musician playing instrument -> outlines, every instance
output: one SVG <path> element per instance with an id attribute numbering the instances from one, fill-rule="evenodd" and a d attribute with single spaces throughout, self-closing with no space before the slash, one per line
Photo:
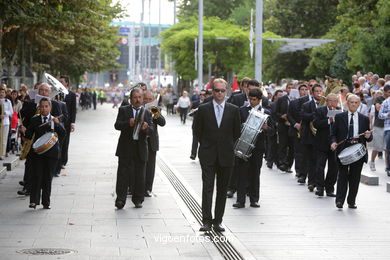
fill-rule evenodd
<path id="1" fill-rule="evenodd" d="M 304 146 L 304 152 L 305 162 L 303 172 L 299 177 L 299 183 L 305 183 L 307 176 L 308 180 L 308 188 L 311 193 L 314 190 L 315 184 L 316 158 L 316 151 L 314 147 L 314 138 L 315 130 L 313 127 L 312 122 L 314 119 L 314 115 L 316 108 L 318 108 L 323 95 L 323 91 L 321 86 L 319 84 L 315 84 L 312 89 L 313 99 L 303 104 L 301 110 L 302 121 L 301 136 L 301 141 Z"/>
<path id="2" fill-rule="evenodd" d="M 334 124 L 332 128 L 331 137 L 331 148 L 338 156 L 342 150 L 356 143 L 360 143 L 366 146 L 366 142 L 370 142 L 372 139 L 372 132 L 370 131 L 369 118 L 357 111 L 360 104 L 360 98 L 352 93 L 347 99 L 348 111 L 336 115 Z M 349 208 L 356 209 L 357 207 L 355 203 L 359 185 L 363 163 L 367 163 L 368 156 L 367 153 L 361 159 L 348 165 L 343 165 L 338 158 L 339 171 L 337 183 L 336 204 L 336 208 L 343 208 L 348 188 L 349 187 L 347 202 Z"/>
<path id="3" fill-rule="evenodd" d="M 119 108 L 117 118 L 115 124 L 115 129 L 121 131 L 117 146 L 116 155 L 118 158 L 118 165 L 116 187 L 116 191 L 117 197 L 114 205 L 119 209 L 123 208 L 126 202 L 127 193 L 130 181 L 130 179 L 134 179 L 134 189 L 132 192 L 132 201 L 136 208 L 141 208 L 144 200 L 146 163 L 148 158 L 148 150 L 147 135 L 152 133 L 152 114 L 147 110 L 142 107 L 143 101 L 143 91 L 139 88 L 133 88 L 130 94 L 131 105 L 125 106 Z"/>
<path id="4" fill-rule="evenodd" d="M 147 139 L 148 141 L 148 161 L 146 167 L 145 190 L 145 197 L 151 197 L 151 193 L 152 191 L 155 173 L 156 154 L 159 149 L 159 143 L 158 126 L 165 127 L 166 121 L 162 114 L 160 109 L 156 106 L 150 107 L 150 112 L 153 114 L 152 121 L 153 124 L 150 126 L 154 129 L 149 135 Z M 143 99 L 144 105 L 155 101 L 154 94 L 147 90 L 144 93 Z"/>
<path id="5" fill-rule="evenodd" d="M 57 141 L 54 146 L 42 154 L 38 154 L 31 148 L 29 153 L 32 163 L 32 170 L 30 203 L 29 207 L 34 209 L 40 204 L 41 196 L 41 190 L 42 192 L 42 204 L 44 209 L 50 209 L 50 199 L 52 179 L 56 166 L 60 157 L 61 150 L 60 149 L 59 141 Z M 29 127 L 27 128 L 25 136 L 28 140 L 33 138 L 34 142 L 43 135 L 48 132 L 55 132 L 61 141 L 65 135 L 65 129 L 59 119 L 51 115 L 52 103 L 48 98 L 42 98 L 39 103 L 39 107 L 40 115 L 33 117 L 30 121 Z"/>
<path id="6" fill-rule="evenodd" d="M 330 131 L 334 123 L 334 117 L 328 117 L 328 110 L 336 110 L 338 105 L 339 95 L 330 93 L 326 98 L 326 106 L 319 107 L 315 111 L 313 123 L 314 126 L 317 130 L 316 135 L 314 138 L 314 147 L 317 153 L 317 168 L 315 175 L 316 190 L 315 194 L 319 196 L 324 196 L 324 190 L 326 191 L 326 195 L 330 197 L 335 197 L 334 190 L 334 186 L 336 182 L 338 169 L 337 165 L 335 152 L 330 149 Z M 324 173 L 326 162 L 328 162 L 328 167 L 326 176 L 326 180 L 324 177 Z"/>
<path id="7" fill-rule="evenodd" d="M 260 171 L 265 151 L 265 145 L 266 135 L 271 135 L 275 134 L 275 128 L 273 123 L 271 117 L 268 117 L 268 121 L 263 124 L 262 129 L 263 131 L 257 135 L 254 149 L 252 150 L 252 154 L 248 161 L 237 159 L 240 161 L 238 165 L 240 174 L 238 178 L 237 193 L 237 202 L 232 206 L 236 208 L 244 208 L 247 193 L 249 194 L 250 206 L 256 208 L 260 207 L 259 200 L 260 178 Z M 258 88 L 249 90 L 249 105 L 240 107 L 241 123 L 245 123 L 251 110 L 261 111 L 266 114 L 271 115 L 270 111 L 261 107 L 262 91 Z"/>

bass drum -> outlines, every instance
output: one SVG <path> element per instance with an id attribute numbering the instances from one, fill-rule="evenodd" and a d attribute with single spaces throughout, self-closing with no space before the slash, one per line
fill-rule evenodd
<path id="1" fill-rule="evenodd" d="M 46 152 L 52 148 L 58 141 L 58 138 L 56 134 L 52 132 L 48 132 L 43 135 L 35 141 L 32 147 L 36 153 L 40 155 Z"/>

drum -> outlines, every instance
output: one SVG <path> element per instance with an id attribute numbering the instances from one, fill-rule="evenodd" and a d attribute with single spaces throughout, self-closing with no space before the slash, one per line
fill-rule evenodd
<path id="1" fill-rule="evenodd" d="M 338 156 L 339 159 L 342 165 L 349 165 L 359 160 L 365 156 L 367 152 L 366 148 L 363 144 L 359 143 L 348 147 L 342 150 Z"/>
<path id="2" fill-rule="evenodd" d="M 58 141 L 58 138 L 56 134 L 52 132 L 47 132 L 49 133 L 46 133 L 36 140 L 32 146 L 32 147 L 36 153 L 40 155 L 46 152 L 52 148 Z"/>
<path id="3" fill-rule="evenodd" d="M 252 109 L 250 112 L 248 117 L 242 129 L 240 138 L 236 142 L 234 149 L 234 152 L 236 156 L 246 161 L 251 157 L 251 153 L 255 145 L 257 139 L 257 135 L 262 132 L 262 127 L 267 120 L 269 115 L 263 113 L 263 112 Z"/>

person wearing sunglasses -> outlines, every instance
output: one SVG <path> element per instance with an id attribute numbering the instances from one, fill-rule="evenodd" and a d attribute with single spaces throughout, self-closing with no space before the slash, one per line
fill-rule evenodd
<path id="1" fill-rule="evenodd" d="M 239 138 L 241 121 L 239 107 L 225 102 L 227 87 L 226 81 L 222 79 L 215 79 L 212 86 L 213 100 L 199 106 L 195 122 L 195 134 L 200 143 L 199 152 L 199 156 L 202 172 L 202 216 L 203 226 L 199 229 L 204 232 L 211 231 L 212 225 L 214 230 L 218 232 L 226 231 L 222 225 L 222 220 L 225 208 L 227 187 L 234 164 L 234 143 Z M 213 195 L 215 178 L 217 189 L 214 219 L 212 216 L 212 201 Z"/>

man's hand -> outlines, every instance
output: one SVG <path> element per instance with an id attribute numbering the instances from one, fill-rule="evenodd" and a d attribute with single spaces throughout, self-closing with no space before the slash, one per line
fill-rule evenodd
<path id="1" fill-rule="evenodd" d="M 75 131 L 75 125 L 71 125 L 71 127 L 70 131 L 73 132 Z"/>
<path id="2" fill-rule="evenodd" d="M 143 122 L 142 126 L 141 127 L 142 130 L 147 130 L 148 126 L 149 126 L 147 122 Z"/>
<path id="3" fill-rule="evenodd" d="M 281 118 L 285 120 L 287 120 L 287 114 L 283 114 L 282 116 L 281 114 Z"/>
<path id="4" fill-rule="evenodd" d="M 59 119 L 55 117 L 52 118 L 52 119 L 55 124 L 59 124 Z"/>
<path id="5" fill-rule="evenodd" d="M 301 128 L 301 124 L 299 123 L 296 123 L 294 126 L 299 132 Z"/>
<path id="6" fill-rule="evenodd" d="M 364 134 L 364 136 L 367 140 L 368 139 L 371 137 L 372 131 L 367 130 Z"/>
<path id="7" fill-rule="evenodd" d="M 129 123 L 130 127 L 134 127 L 135 123 L 135 119 L 133 118 L 132 117 L 129 121 Z"/>
<path id="8" fill-rule="evenodd" d="M 335 142 L 331 144 L 331 150 L 334 151 L 337 149 L 337 143 Z"/>
<path id="9" fill-rule="evenodd" d="M 262 129 L 264 130 L 268 130 L 269 127 L 267 123 L 265 123 L 264 125 L 263 123 Z"/>

